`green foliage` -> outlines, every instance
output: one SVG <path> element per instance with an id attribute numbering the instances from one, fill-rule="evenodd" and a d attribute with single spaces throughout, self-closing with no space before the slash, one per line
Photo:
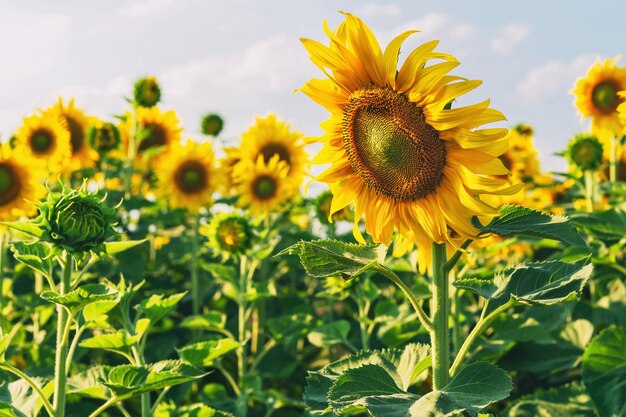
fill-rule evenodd
<path id="1" fill-rule="evenodd" d="M 118 293 L 116 289 L 102 284 L 86 284 L 75 289 L 61 296 L 58 292 L 52 291 L 45 291 L 41 293 L 41 298 L 56 304 L 62 305 L 73 313 L 76 313 L 88 305 L 103 300 L 112 300 L 116 297 Z"/>

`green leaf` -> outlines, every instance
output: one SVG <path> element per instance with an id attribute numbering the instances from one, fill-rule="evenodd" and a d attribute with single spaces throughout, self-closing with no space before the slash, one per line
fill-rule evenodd
<path id="1" fill-rule="evenodd" d="M 597 417 L 592 401 L 588 394 L 580 383 L 573 383 L 573 384 L 551 389 L 546 391 L 540 390 L 532 394 L 516 400 L 503 412 L 502 417 L 536 417 L 540 416 L 561 417 Z"/>
<path id="2" fill-rule="evenodd" d="M 121 365 L 110 369 L 105 381 L 101 382 L 114 392 L 117 396 L 133 394 L 139 393 L 141 388 L 145 386 L 149 372 L 150 372 L 148 368 L 144 366 Z"/>
<path id="3" fill-rule="evenodd" d="M 530 305 L 551 305 L 563 301 L 576 299 L 589 278 L 593 270 L 593 264 L 573 263 L 567 263 L 559 261 L 550 261 L 516 266 L 506 270 L 499 274 L 492 280 L 470 278 L 457 280 L 454 285 L 459 288 L 468 289 L 489 300 L 489 312 L 513 299 L 520 303 Z"/>
<path id="4" fill-rule="evenodd" d="M 83 309 L 82 314 L 86 322 L 93 322 L 101 320 L 104 316 L 105 318 L 107 313 L 112 310 L 119 302 L 118 300 L 103 300 L 99 301 L 96 301 L 88 305 Z"/>
<path id="5" fill-rule="evenodd" d="M 157 407 L 153 415 L 155 417 L 234 417 L 233 414 L 225 412 L 200 404 L 195 404 L 188 406 L 183 406 L 170 402 L 162 402 Z"/>
<path id="6" fill-rule="evenodd" d="M 184 292 L 175 294 L 164 298 L 163 295 L 153 295 L 149 298 L 141 302 L 139 309 L 146 317 L 150 319 L 153 324 L 155 323 L 167 314 L 180 302 L 187 292 Z"/>
<path id="7" fill-rule="evenodd" d="M 560 241 L 578 247 L 587 247 L 585 242 L 568 218 L 564 216 L 558 216 L 545 213 L 521 206 L 513 205 L 506 205 L 500 209 L 500 215 L 492 220 L 488 225 L 484 226 L 475 217 L 473 220 L 474 225 L 485 233 L 493 233 L 502 236 L 521 235 L 551 239 Z"/>
<path id="8" fill-rule="evenodd" d="M 135 247 L 147 241 L 147 239 L 140 240 L 134 240 L 111 242 L 106 242 L 104 243 L 106 250 L 107 255 L 114 255 L 125 251 Z"/>
<path id="9" fill-rule="evenodd" d="M 98 399 L 106 401 L 110 396 L 108 389 L 100 382 L 105 379 L 110 369 L 110 366 L 97 365 L 99 366 L 93 366 L 81 372 L 71 376 L 68 380 L 69 389 L 68 394 L 78 396 Z"/>
<path id="10" fill-rule="evenodd" d="M 0 416 L 21 417 L 36 417 L 43 406 L 38 394 L 30 386 L 26 381 L 20 379 L 9 383 L 5 383 L 0 386 Z M 53 383 L 46 384 L 46 381 L 41 378 L 32 377 L 33 382 L 39 386 L 45 395 L 50 396 L 53 392 Z"/>
<path id="11" fill-rule="evenodd" d="M 81 347 L 88 348 L 96 348 L 107 350 L 124 355 L 130 353 L 130 348 L 137 342 L 138 338 L 136 335 L 131 336 L 125 330 L 120 330 L 114 333 L 96 335 L 90 338 L 83 340 L 80 344 Z"/>
<path id="12" fill-rule="evenodd" d="M 178 354 L 184 362 L 194 366 L 212 366 L 215 360 L 236 349 L 241 345 L 238 342 L 229 338 L 224 338 L 224 339 L 201 342 L 186 346 L 180 349 L 177 349 Z"/>
<path id="13" fill-rule="evenodd" d="M 359 406 L 366 408 L 374 417 L 396 416 L 406 416 L 408 410 L 413 403 L 419 399 L 418 395 L 405 392 L 397 386 L 394 380 L 385 369 L 377 365 L 370 364 L 347 370 L 334 381 L 328 392 L 328 400 L 334 412 L 340 412 L 348 408 Z"/>
<path id="14" fill-rule="evenodd" d="M 475 362 L 465 367 L 440 391 L 434 391 L 421 398 L 410 408 L 410 417 L 440 417 L 451 416 L 461 412 L 466 412 L 473 416 L 477 415 L 482 409 L 493 403 L 507 398 L 512 388 L 512 383 L 506 372 L 494 365 L 487 362 Z"/>
<path id="15" fill-rule="evenodd" d="M 318 327 L 310 332 L 308 336 L 309 342 L 315 346 L 320 348 L 331 347 L 338 344 L 346 343 L 350 328 L 350 323 L 345 320 L 336 320 L 331 323 Z"/>
<path id="16" fill-rule="evenodd" d="M 210 311 L 201 315 L 185 317 L 182 322 L 180 326 L 191 329 L 204 329 L 202 330 L 221 329 L 225 327 L 226 321 L 226 314 L 218 311 Z"/>
<path id="17" fill-rule="evenodd" d="M 604 241 L 613 242 L 623 239 L 626 234 L 626 203 L 602 212 L 590 213 L 577 213 L 572 215 L 572 221 L 579 226 L 583 228 L 591 234 Z"/>
<path id="18" fill-rule="evenodd" d="M 88 284 L 77 288 L 64 295 L 60 295 L 57 291 L 45 291 L 41 293 L 40 297 L 45 300 L 62 305 L 69 309 L 74 314 L 89 304 L 99 301 L 106 300 L 112 300 L 117 296 L 118 292 L 115 288 L 101 284 Z"/>
<path id="19" fill-rule="evenodd" d="M 604 330 L 591 340 L 583 355 L 582 364 L 582 374 L 583 382 L 595 405 L 599 415 L 609 417 L 619 417 L 626 416 L 626 327 L 613 327 Z"/>
<path id="20" fill-rule="evenodd" d="M 53 270 L 56 263 L 52 255 L 52 252 L 48 244 L 40 242 L 29 243 L 25 242 L 15 242 L 11 244 L 11 249 L 14 255 L 15 259 L 36 271 L 39 272 L 49 279 L 53 279 Z"/>
<path id="21" fill-rule="evenodd" d="M 31 221 L 22 221 L 8 222 L 2 221 L 0 224 L 8 227 L 14 230 L 35 238 L 40 238 L 44 236 L 44 231 L 38 226 Z"/>
<path id="22" fill-rule="evenodd" d="M 371 244 L 363 245 L 346 243 L 335 240 L 317 240 L 309 242 L 302 241 L 287 248 L 276 255 L 297 254 L 307 273 L 315 277 L 326 277 L 341 274 L 353 278 L 378 264 L 383 264 L 388 249 L 383 245 Z"/>

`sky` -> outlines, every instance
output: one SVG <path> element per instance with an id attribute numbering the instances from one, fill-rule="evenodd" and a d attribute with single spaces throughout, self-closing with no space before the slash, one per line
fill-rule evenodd
<path id="1" fill-rule="evenodd" d="M 482 86 L 462 99 L 460 106 L 491 98 L 491 105 L 505 113 L 509 127 L 522 121 L 535 126 L 535 141 L 545 170 L 564 170 L 564 161 L 553 154 L 564 149 L 570 137 L 589 126 L 577 114 L 569 91 L 595 60 L 614 57 L 626 51 L 626 2 L 622 0 L 549 0 L 508 1 L 496 0 L 386 1 L 274 0 L 114 0 L 100 1 L 68 0 L 4 0 L 0 5 L 0 135 L 4 141 L 20 126 L 22 118 L 55 102 L 59 96 L 71 98 L 88 113 L 108 120 L 128 108 L 124 98 L 130 96 L 135 78 L 154 74 L 160 81 L 163 94 L 162 108 L 176 110 L 185 130 L 185 137 L 198 138 L 200 117 L 207 112 L 217 112 L 225 119 L 225 128 L 218 141 L 231 146 L 253 121 L 255 116 L 275 112 L 307 135 L 321 134 L 320 124 L 329 114 L 302 93 L 293 92 L 311 77 L 322 77 L 298 40 L 302 37 L 327 42 L 321 25 L 326 18 L 332 28 L 342 20 L 339 9 L 359 15 L 372 29 L 383 46 L 402 30 L 419 29 L 402 50 L 400 61 L 412 48 L 432 39 L 442 40 L 437 50 L 455 55 L 462 63 L 453 74 L 484 81 Z"/>

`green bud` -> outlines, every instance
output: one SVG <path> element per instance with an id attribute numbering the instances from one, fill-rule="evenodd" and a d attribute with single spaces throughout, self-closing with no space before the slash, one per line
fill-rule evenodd
<path id="1" fill-rule="evenodd" d="M 208 237 L 210 245 L 217 254 L 227 258 L 230 256 L 237 256 L 245 254 L 251 249 L 253 242 L 253 233 L 251 225 L 246 218 L 237 213 L 226 213 L 222 212 L 215 215 L 207 225 L 201 229 L 202 234 Z"/>
<path id="2" fill-rule="evenodd" d="M 156 78 L 152 76 L 138 79 L 134 85 L 134 102 L 140 106 L 148 108 L 156 105 L 161 100 L 161 91 Z"/>
<path id="3" fill-rule="evenodd" d="M 583 171 L 592 171 L 598 169 L 602 162 L 603 158 L 603 147 L 600 141 L 595 136 L 588 134 L 577 134 L 570 140 L 565 154 L 569 162 Z"/>
<path id="4" fill-rule="evenodd" d="M 121 142 L 119 129 L 114 124 L 106 122 L 108 123 L 100 123 L 90 126 L 87 135 L 88 142 L 91 148 L 97 151 L 101 154 L 106 154 L 106 153 L 119 148 Z"/>
<path id="5" fill-rule="evenodd" d="M 219 135 L 223 128 L 224 124 L 223 119 L 219 115 L 215 114 L 207 114 L 202 118 L 201 125 L 201 129 L 202 133 L 206 135 L 215 137 Z"/>
<path id="6" fill-rule="evenodd" d="M 95 194 L 87 193 L 84 186 L 77 190 L 62 188 L 61 192 L 50 192 L 47 200 L 39 204 L 40 215 L 34 221 L 44 232 L 44 239 L 63 249 L 73 253 L 92 251 L 99 253 L 105 252 L 104 242 L 117 233 L 113 228 L 115 217 L 113 208 L 105 207 L 101 198 Z"/>

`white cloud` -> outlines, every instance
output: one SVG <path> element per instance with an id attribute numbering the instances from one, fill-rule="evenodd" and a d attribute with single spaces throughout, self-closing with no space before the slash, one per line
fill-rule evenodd
<path id="1" fill-rule="evenodd" d="M 595 60 L 596 56 L 587 54 L 578 56 L 569 62 L 564 62 L 560 60 L 554 60 L 548 61 L 530 70 L 525 77 L 517 86 L 517 91 L 521 98 L 529 102 L 535 102 L 542 98 L 550 97 L 556 94 L 564 94 L 572 88 L 577 78 L 584 74 L 586 70 Z"/>
<path id="2" fill-rule="evenodd" d="M 120 10 L 120 14 L 125 16 L 134 17 L 140 17 L 148 15 L 162 10 L 167 8 L 175 2 L 172 0 L 144 0 L 140 1 L 137 1 L 130 3 L 125 7 Z"/>
<path id="3" fill-rule="evenodd" d="M 470 39 L 474 37 L 477 33 L 477 28 L 473 24 L 467 23 L 454 24 L 450 32 L 450 38 L 454 41 L 465 41 Z"/>
<path id="4" fill-rule="evenodd" d="M 495 52 L 502 54 L 507 54 L 513 51 L 514 48 L 529 36 L 531 30 L 528 25 L 521 23 L 510 23 L 504 27 L 502 31 L 497 38 L 492 39 L 490 45 Z"/>
<path id="5" fill-rule="evenodd" d="M 392 17 L 396 16 L 400 14 L 401 10 L 400 6 L 396 4 L 386 4 L 374 2 L 369 2 L 362 5 L 359 10 L 359 15 L 365 19 L 371 18 L 386 17 Z"/>

